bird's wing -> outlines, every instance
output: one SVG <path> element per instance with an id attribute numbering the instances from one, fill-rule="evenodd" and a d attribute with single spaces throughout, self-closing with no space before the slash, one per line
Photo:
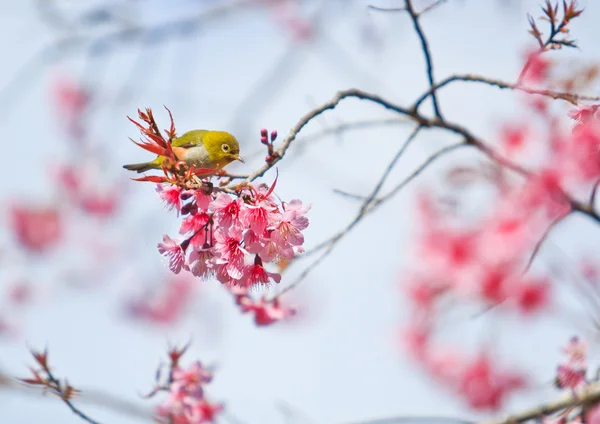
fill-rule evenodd
<path id="1" fill-rule="evenodd" d="M 203 138 L 204 134 L 208 132 L 207 130 L 192 130 L 185 133 L 180 137 L 173 140 L 171 144 L 175 147 L 188 148 L 196 146 L 201 143 Z"/>

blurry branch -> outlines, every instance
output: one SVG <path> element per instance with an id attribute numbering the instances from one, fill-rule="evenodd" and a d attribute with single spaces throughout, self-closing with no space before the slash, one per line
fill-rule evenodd
<path id="1" fill-rule="evenodd" d="M 469 146 L 463 142 L 459 142 L 445 147 L 432 154 L 407 177 L 398 184 L 394 189 L 384 196 L 378 198 L 374 197 L 371 199 L 370 206 L 366 208 L 361 218 L 367 213 L 374 212 L 376 208 L 396 194 L 422 173 L 426 169 L 434 162 L 441 157 L 461 147 Z M 319 251 L 336 243 L 352 229 L 356 224 L 350 225 L 329 239 L 319 244 L 306 252 L 302 257 L 310 256 Z M 362 196 L 336 190 L 336 192 L 355 199 L 363 200 L 363 208 L 369 199 L 369 197 Z"/>
<path id="2" fill-rule="evenodd" d="M 424 416 L 397 416 L 399 417 L 394 417 L 375 419 L 364 421 L 351 422 L 350 424 L 475 424 L 474 421 L 466 420 L 458 418 L 446 417 Z"/>
<path id="3" fill-rule="evenodd" d="M 497 87 L 501 89 L 507 89 L 521 91 L 530 94 L 545 96 L 555 99 L 560 99 L 568 102 L 576 106 L 579 101 L 600 101 L 600 96 L 590 96 L 573 93 L 548 90 L 544 90 L 529 88 L 516 83 L 509 83 L 499 80 L 471 74 L 465 74 L 463 75 L 453 75 L 432 86 L 430 90 L 424 94 L 416 101 L 415 106 L 417 108 L 431 95 L 441 88 L 454 82 L 475 82 Z"/>
<path id="4" fill-rule="evenodd" d="M 419 14 L 415 11 L 411 0 L 405 0 L 406 9 L 413 23 L 415 31 L 419 37 L 426 64 L 428 78 L 430 87 L 434 87 L 435 83 L 433 73 L 433 63 L 428 43 L 419 21 Z M 442 117 L 438 102 L 437 96 L 435 91 L 431 91 L 431 95 L 435 117 L 442 119 Z"/>
<path id="5" fill-rule="evenodd" d="M 377 119 L 358 121 L 343 123 L 326 128 L 318 132 L 304 136 L 297 141 L 303 145 L 314 142 L 332 135 L 337 136 L 341 136 L 348 131 L 365 129 L 377 127 L 404 125 L 411 123 L 411 120 L 400 117 L 384 119 Z M 265 154 L 265 148 L 258 150 L 247 156 L 251 159 Z M 242 179 L 248 177 L 242 175 L 228 174 L 229 177 L 233 179 Z M 245 154 L 243 158 L 247 158 Z"/>
<path id="6" fill-rule="evenodd" d="M 573 393 L 568 393 L 556 400 L 509 416 L 503 419 L 485 421 L 478 424 L 510 424 L 523 423 L 538 418 L 542 418 L 563 410 L 582 406 L 587 407 L 600 400 L 600 382 L 594 382 L 580 389 L 574 389 Z"/>
<path id="7" fill-rule="evenodd" d="M 227 2 L 222 2 L 206 7 L 200 12 L 192 16 L 172 22 L 168 22 L 146 27 L 130 26 L 95 37 L 89 35 L 71 34 L 58 40 L 43 48 L 21 66 L 17 71 L 14 78 L 0 90 L 0 104 L 4 109 L 0 114 L 5 117 L 8 111 L 12 109 L 11 100 L 23 97 L 23 90 L 32 85 L 27 82 L 36 76 L 41 69 L 63 58 L 88 46 L 91 53 L 95 55 L 105 54 L 115 48 L 138 41 L 145 36 L 152 38 L 156 44 L 163 43 L 177 37 L 186 37 L 200 29 L 201 25 L 207 21 L 223 17 L 242 10 L 247 7 L 260 7 L 260 3 L 253 0 L 232 0 Z"/>
<path id="8" fill-rule="evenodd" d="M 152 419 L 152 413 L 149 409 L 141 407 L 135 404 L 106 393 L 92 390 L 84 390 L 78 399 L 80 403 L 97 406 L 128 416 L 132 418 L 136 418 L 147 421 Z M 40 399 L 40 390 L 35 388 L 26 386 L 19 384 L 13 379 L 4 374 L 0 370 L 0 390 L 5 390 Z"/>
<path id="9" fill-rule="evenodd" d="M 553 228 L 559 224 L 562 220 L 568 216 L 568 214 L 562 215 L 554 219 L 549 225 L 543 233 L 537 242 L 525 267 L 523 273 L 526 273 L 531 267 L 534 261 L 542 246 L 548 237 Z"/>
<path id="10" fill-rule="evenodd" d="M 316 268 L 333 250 L 339 241 L 345 236 L 365 217 L 367 213 L 373 212 L 382 202 L 381 200 L 377 201 L 376 198 L 392 170 L 393 170 L 397 162 L 418 134 L 422 127 L 418 126 L 411 134 L 393 158 L 373 189 L 369 196 L 364 199 L 359 211 L 353 220 L 343 229 L 327 240 L 323 242 L 306 252 L 303 257 L 309 256 L 321 250 L 325 249 L 323 253 L 308 266 L 304 270 L 295 280 L 278 294 L 278 296 L 292 289 L 302 282 L 314 268 Z M 448 152 L 466 144 L 460 143 L 445 148 L 430 156 L 427 161 L 410 174 L 399 186 L 403 187 L 415 178 L 436 159 Z M 400 191 L 398 189 L 393 192 Z"/>
<path id="11" fill-rule="evenodd" d="M 329 255 L 338 241 L 360 221 L 368 209 L 377 206 L 395 194 L 440 156 L 461 146 L 470 146 L 474 147 L 498 165 L 511 170 L 525 178 L 533 177 L 534 173 L 500 155 L 465 128 L 457 124 L 447 121 L 440 117 L 428 118 L 419 113 L 414 105 L 409 108 L 395 104 L 377 95 L 357 89 L 350 89 L 338 92 L 331 100 L 306 113 L 291 130 L 279 149 L 275 151 L 274 159 L 246 177 L 246 182 L 250 182 L 262 176 L 285 156 L 286 152 L 302 130 L 308 123 L 326 111 L 335 109 L 342 100 L 349 98 L 354 98 L 371 102 L 391 111 L 411 119 L 420 128 L 438 128 L 463 137 L 463 142 L 444 148 L 433 155 L 406 180 L 400 184 L 384 198 L 374 201 L 375 197 L 378 193 L 382 183 L 378 183 L 371 196 L 367 197 L 355 219 L 344 229 L 330 239 L 320 244 L 308 252 L 304 256 L 326 249 L 312 264 L 307 267 L 291 285 L 282 290 L 282 294 L 296 286 L 319 264 Z M 583 203 L 573 197 L 563 190 L 559 190 L 558 194 L 569 204 L 572 212 L 578 212 L 588 217 L 597 223 L 600 223 L 600 217 L 589 203 Z M 396 159 L 395 157 L 382 178 L 386 179 L 390 168 L 394 166 Z M 234 190 L 237 184 L 232 183 L 226 188 Z"/>
<path id="12" fill-rule="evenodd" d="M 372 10 L 384 12 L 402 12 L 407 11 L 407 7 L 389 8 L 381 7 L 373 5 L 368 5 L 368 8 Z M 419 12 L 414 14 L 418 17 L 426 13 L 440 5 L 447 0 L 437 0 L 432 3 Z"/>
<path id="13" fill-rule="evenodd" d="M 74 414 L 90 424 L 99 424 L 99 422 L 91 418 L 74 405 L 72 401 L 74 397 L 78 395 L 80 391 L 76 389 L 65 380 L 62 382 L 56 378 L 50 368 L 48 361 L 48 353 L 47 349 L 42 352 L 32 350 L 31 353 L 40 368 L 36 369 L 30 366 L 30 370 L 32 375 L 30 378 L 21 378 L 17 380 L 31 387 L 36 387 L 46 393 L 50 393 L 59 397 Z"/>

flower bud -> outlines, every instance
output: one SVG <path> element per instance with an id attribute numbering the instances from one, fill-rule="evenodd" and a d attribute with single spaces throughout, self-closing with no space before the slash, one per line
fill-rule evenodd
<path id="1" fill-rule="evenodd" d="M 270 144 L 268 142 L 268 140 L 266 136 L 262 136 L 261 139 L 261 143 L 266 145 Z"/>
<path id="2" fill-rule="evenodd" d="M 265 159 L 266 162 L 269 163 L 273 160 L 273 157 L 271 155 L 267 155 Z"/>
<path id="3" fill-rule="evenodd" d="M 275 141 L 278 135 L 277 131 L 275 130 L 271 132 L 271 142 Z"/>
<path id="4" fill-rule="evenodd" d="M 268 134 L 268 130 L 266 128 L 262 128 L 264 129 L 261 129 L 261 136 L 262 138 L 266 138 Z"/>

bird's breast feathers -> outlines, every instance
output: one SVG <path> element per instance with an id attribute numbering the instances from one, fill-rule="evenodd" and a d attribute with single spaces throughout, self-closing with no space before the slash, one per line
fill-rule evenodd
<path id="1" fill-rule="evenodd" d="M 206 168 L 211 169 L 215 168 L 216 164 L 210 158 L 209 154 L 207 150 L 202 143 L 198 145 L 193 147 L 183 149 L 178 152 L 179 149 L 173 148 L 176 155 L 185 161 L 189 165 L 194 165 L 198 168 Z"/>

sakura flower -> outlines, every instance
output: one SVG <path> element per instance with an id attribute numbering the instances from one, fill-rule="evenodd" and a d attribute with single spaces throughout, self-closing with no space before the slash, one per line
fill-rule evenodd
<path id="1" fill-rule="evenodd" d="M 600 105 L 583 105 L 568 112 L 568 116 L 575 121 L 574 128 L 582 124 L 586 124 L 592 119 L 596 117 L 596 113 Z"/>
<path id="2" fill-rule="evenodd" d="M 186 409 L 186 413 L 185 415 L 187 419 L 189 424 L 213 423 L 218 413 L 223 410 L 223 405 L 219 404 L 214 404 L 210 403 L 205 399 L 201 399 L 196 402 L 192 402 Z"/>
<path id="3" fill-rule="evenodd" d="M 62 220 L 58 209 L 54 208 L 33 208 L 21 206 L 13 206 L 11 213 L 12 227 L 18 242 L 24 247 L 30 250 L 38 253 L 43 252 L 56 245 L 62 235 Z"/>
<path id="4" fill-rule="evenodd" d="M 182 205 L 181 194 L 182 188 L 176 185 L 158 184 L 156 190 L 159 194 L 162 199 L 166 204 L 168 210 L 172 210 L 175 209 L 178 213 L 181 211 Z"/>
<path id="5" fill-rule="evenodd" d="M 492 365 L 493 363 L 490 357 L 486 355 L 481 355 L 465 367 L 459 380 L 458 388 L 460 393 L 464 396 L 472 408 L 482 410 L 496 410 L 500 408 L 505 397 L 515 390 L 523 388 L 525 384 L 524 378 L 511 372 L 495 370 Z"/>
<path id="6" fill-rule="evenodd" d="M 169 267 L 171 271 L 177 274 L 182 270 L 185 264 L 185 253 L 183 247 L 167 235 L 163 235 L 163 242 L 158 244 L 157 246 L 160 254 L 168 258 L 169 260 Z"/>
<path id="7" fill-rule="evenodd" d="M 265 201 L 262 201 L 255 204 L 247 204 L 240 210 L 240 220 L 242 224 L 256 234 L 263 234 L 269 224 L 271 212 L 273 208 Z"/>
<path id="8" fill-rule="evenodd" d="M 192 250 L 189 257 L 189 264 L 190 270 L 194 276 L 206 278 L 208 276 L 214 271 L 213 266 L 213 260 L 216 256 L 213 248 L 206 246 L 200 247 L 202 248 Z"/>
<path id="9" fill-rule="evenodd" d="M 201 189 L 195 191 L 195 202 L 197 206 L 200 210 L 205 212 L 208 211 L 212 197 L 209 195 L 205 193 Z"/>
<path id="10" fill-rule="evenodd" d="M 238 221 L 241 207 L 239 199 L 233 199 L 228 194 L 222 193 L 217 196 L 217 198 L 210 204 L 210 208 L 218 218 L 219 225 L 226 228 L 231 226 Z"/>
<path id="11" fill-rule="evenodd" d="M 215 251 L 220 255 L 216 263 L 226 264 L 226 271 L 231 278 L 238 279 L 242 278 L 242 273 L 244 262 L 245 251 L 241 244 L 242 238 L 242 231 L 236 227 L 232 227 L 227 230 L 220 228 L 220 231 L 215 231 L 214 236 L 216 241 L 215 246 Z"/>
<path id="12" fill-rule="evenodd" d="M 289 203 L 283 205 L 284 211 L 280 221 L 271 235 L 271 239 L 279 246 L 287 246 L 285 245 L 299 246 L 304 243 L 304 237 L 301 231 L 307 228 L 309 224 L 306 214 L 310 208 L 310 206 L 303 206 L 301 201 L 297 200 L 293 200 Z"/>
<path id="13" fill-rule="evenodd" d="M 179 368 L 174 369 L 172 373 L 173 382 L 181 385 L 187 393 L 197 393 L 198 391 L 203 385 L 211 382 L 213 378 L 213 374 L 203 367 L 200 361 L 196 361 L 186 370 Z"/>
<path id="14" fill-rule="evenodd" d="M 268 234 L 267 232 L 266 237 L 262 237 L 250 230 L 249 230 L 244 233 L 244 237 L 243 239 L 245 248 L 249 253 L 254 254 L 258 254 L 264 249 L 265 243 L 265 239 L 268 239 Z"/>
<path id="15" fill-rule="evenodd" d="M 192 299 L 192 292 L 194 287 L 192 279 L 179 276 L 165 281 L 165 288 L 155 295 L 149 296 L 145 295 L 139 299 L 133 300 L 128 306 L 128 312 L 135 318 L 140 319 L 159 324 L 168 325 L 176 323 L 181 317 L 185 311 L 186 307 Z"/>
<path id="16" fill-rule="evenodd" d="M 266 271 L 259 256 L 257 254 L 254 265 L 248 265 L 245 267 L 243 276 L 241 280 L 243 285 L 248 287 L 252 287 L 261 284 L 268 284 L 271 279 L 278 283 L 279 283 L 281 279 L 281 274 L 273 273 Z"/>
<path id="17" fill-rule="evenodd" d="M 535 51 L 528 56 L 524 69 L 523 82 L 534 84 L 543 82 L 548 78 L 551 66 L 551 64 L 541 52 Z"/>
<path id="18" fill-rule="evenodd" d="M 193 233 L 199 232 L 202 229 L 209 223 L 210 217 L 207 213 L 203 212 L 188 215 L 183 221 L 180 228 L 180 234 Z"/>
<path id="19" fill-rule="evenodd" d="M 282 307 L 278 298 L 275 298 L 271 300 L 267 300 L 264 298 L 257 302 L 247 297 L 245 297 L 240 300 L 240 305 L 243 312 L 253 312 L 255 324 L 259 326 L 266 326 L 295 315 L 296 311 L 294 308 L 288 307 Z"/>

